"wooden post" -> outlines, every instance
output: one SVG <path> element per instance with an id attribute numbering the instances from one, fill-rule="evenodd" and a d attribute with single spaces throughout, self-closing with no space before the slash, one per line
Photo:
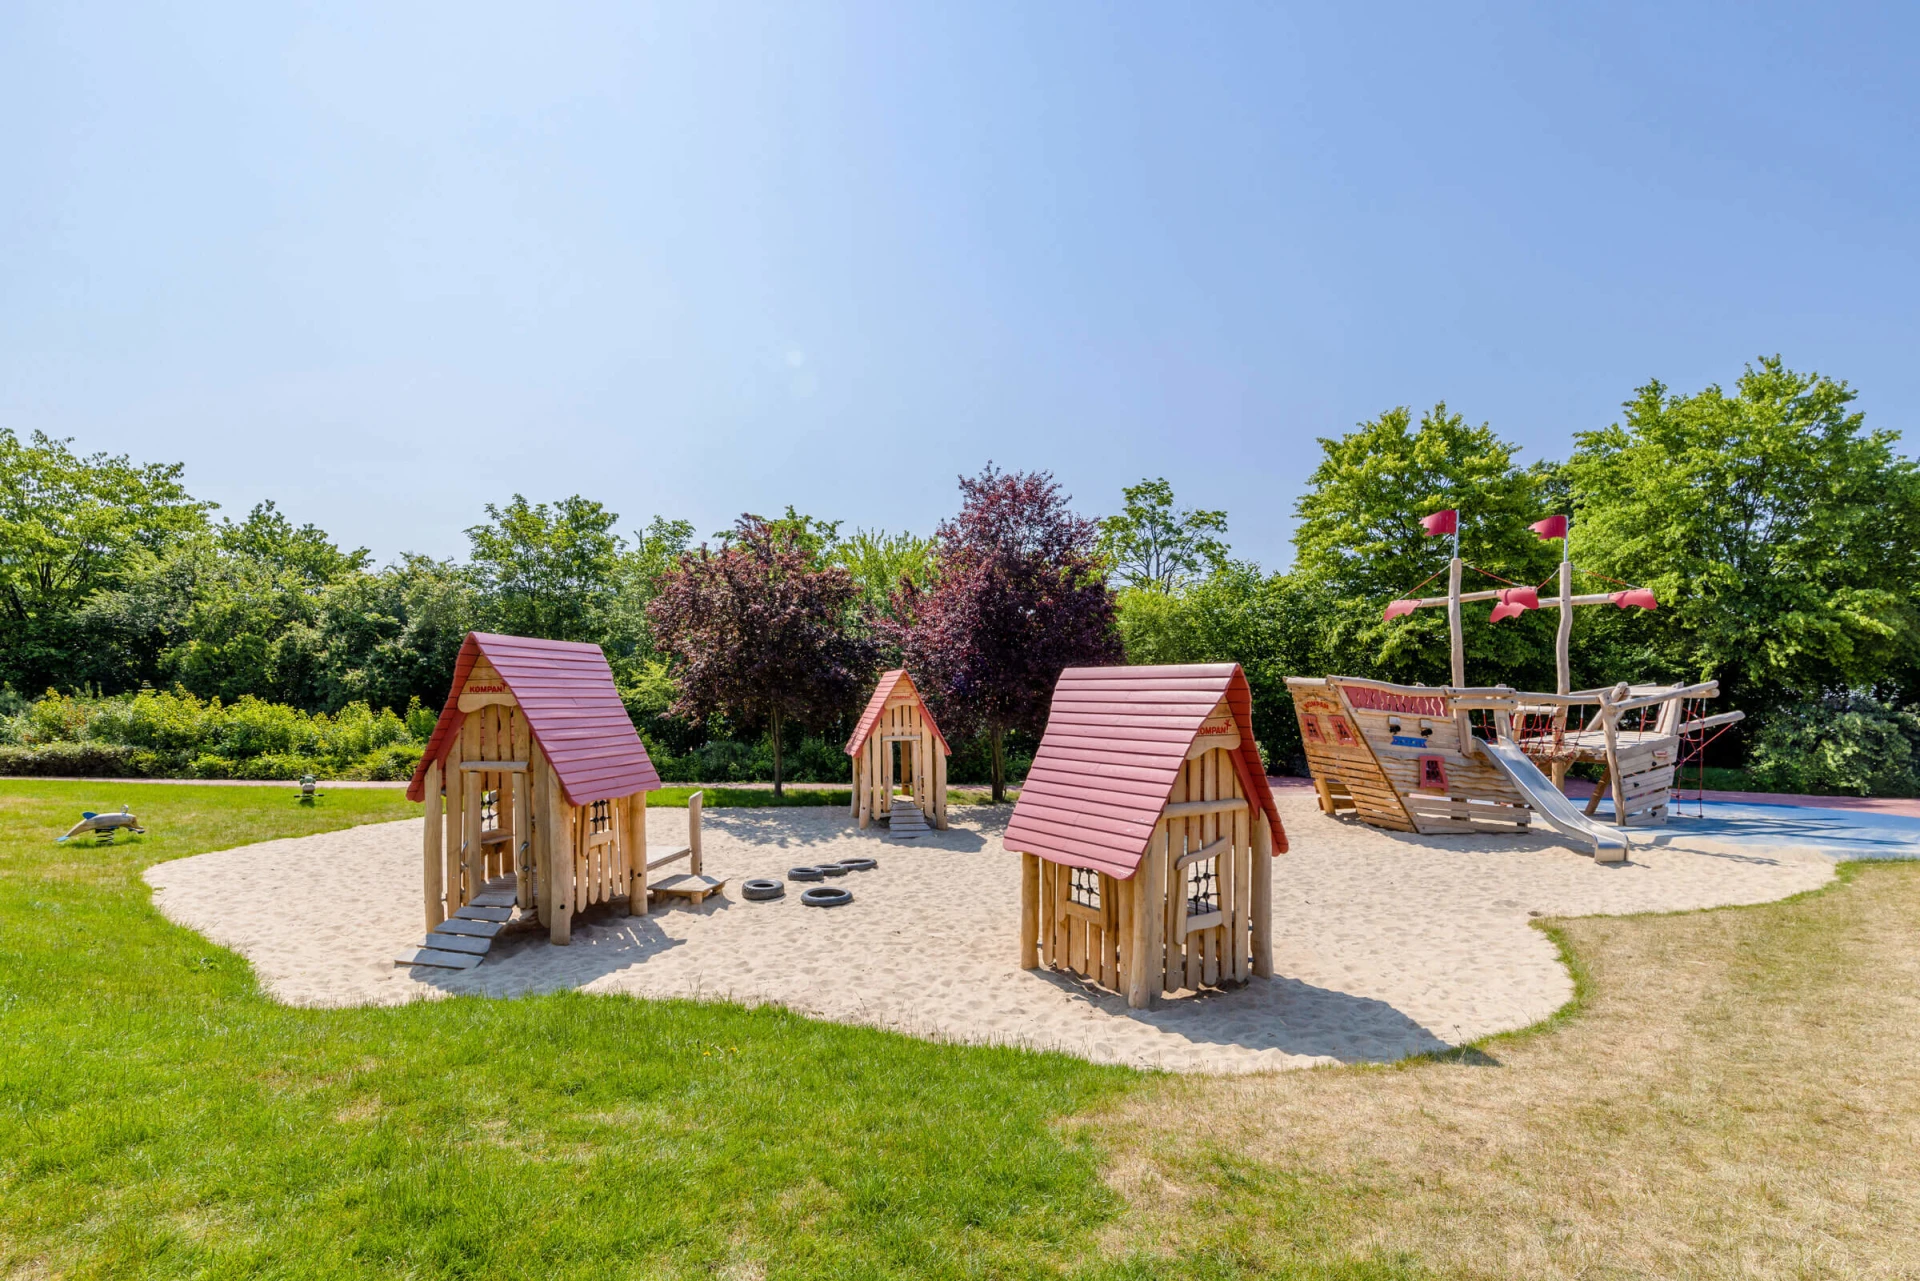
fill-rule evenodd
<path id="1" fill-rule="evenodd" d="M 856 818 L 861 818 L 860 767 L 860 755 L 857 750 L 850 758 L 851 773 L 850 796 L 850 815 Z M 864 827 L 864 821 L 859 824 Z"/>
<path id="2" fill-rule="evenodd" d="M 1130 928 L 1121 942 L 1128 960 L 1126 968 L 1126 995 L 1129 1008 L 1138 1009 L 1148 1008 L 1151 997 L 1149 982 L 1149 948 L 1150 918 L 1156 912 L 1147 889 L 1151 868 L 1159 857 L 1158 844 L 1161 830 L 1157 824 L 1140 865 L 1125 883 L 1129 901 L 1128 923 Z"/>
<path id="3" fill-rule="evenodd" d="M 1157 822 L 1148 844 L 1144 868 L 1133 878 L 1142 882 L 1142 910 L 1136 916 L 1136 932 L 1144 930 L 1142 963 L 1138 970 L 1141 999 L 1137 1005 L 1129 992 L 1130 1008 L 1150 1008 L 1155 995 L 1164 985 L 1166 970 L 1164 943 L 1165 906 L 1168 878 L 1168 820 L 1162 818 Z"/>
<path id="4" fill-rule="evenodd" d="M 1250 848 L 1250 833 L 1247 810 L 1242 809 L 1230 815 L 1233 837 L 1230 855 L 1235 867 L 1234 892 L 1229 922 L 1228 936 L 1231 946 L 1227 968 L 1229 977 L 1236 983 L 1243 983 L 1250 977 L 1249 962 L 1249 921 L 1251 864 L 1247 855 Z M 1233 794 L 1238 797 L 1242 792 L 1235 773 Z"/>
<path id="5" fill-rule="evenodd" d="M 550 794 L 552 782 L 538 742 L 530 744 L 528 756 L 531 805 L 529 815 L 532 825 L 532 871 L 534 879 L 534 899 L 538 922 L 543 925 L 551 926 L 554 883 L 552 870 Z"/>
<path id="6" fill-rule="evenodd" d="M 1037 868 L 1039 879 L 1039 919 L 1040 951 L 1043 964 L 1050 969 L 1058 965 L 1054 923 L 1058 910 L 1054 894 L 1053 865 L 1041 859 Z"/>
<path id="7" fill-rule="evenodd" d="M 703 869 L 702 856 L 701 823 L 703 808 L 703 792 L 696 792 L 689 797 L 688 804 L 689 826 L 689 873 L 696 877 L 701 875 Z"/>
<path id="8" fill-rule="evenodd" d="M 425 778 L 425 808 L 423 830 L 423 883 L 426 929 L 431 932 L 446 918 L 442 899 L 443 889 L 442 839 L 443 834 L 441 764 L 436 760 L 429 763 Z"/>
<path id="9" fill-rule="evenodd" d="M 464 787 L 465 817 L 463 821 L 464 873 L 462 888 L 461 906 L 465 906 L 478 896 L 485 881 L 485 853 L 482 841 L 481 818 L 484 783 L 482 776 L 477 772 L 471 772 Z"/>
<path id="10" fill-rule="evenodd" d="M 1019 965 L 1024 970 L 1036 968 L 1039 962 L 1039 903 L 1040 861 L 1037 854 L 1022 853 L 1021 882 L 1021 899 Z"/>
<path id="11" fill-rule="evenodd" d="M 1450 562 L 1447 614 L 1450 638 L 1451 684 L 1456 688 L 1465 687 L 1464 647 L 1460 597 L 1461 593 L 1463 562 L 1457 553 L 1458 534 L 1455 534 L 1456 551 Z M 1462 754 L 1471 757 L 1475 751 L 1470 714 L 1464 710 L 1457 710 L 1455 714 Z"/>
<path id="12" fill-rule="evenodd" d="M 1263 807 L 1254 821 L 1253 862 L 1251 875 L 1252 909 L 1251 936 L 1252 967 L 1255 976 L 1272 977 L 1272 892 L 1271 888 L 1273 845 L 1270 821 Z"/>
<path id="13" fill-rule="evenodd" d="M 629 799 L 626 844 L 629 856 L 628 877 L 628 916 L 643 916 L 648 912 L 647 833 L 647 792 L 635 792 Z"/>
<path id="14" fill-rule="evenodd" d="M 574 852 L 568 804 L 562 787 L 550 764 L 546 766 L 545 806 L 542 813 L 542 825 L 548 829 L 547 847 L 549 882 L 553 886 L 550 925 L 550 941 L 557 945 L 570 945 L 571 921 L 574 904 Z"/>
<path id="15" fill-rule="evenodd" d="M 1614 701 L 1629 692 L 1623 683 L 1614 690 L 1601 692 L 1601 714 L 1605 743 L 1606 767 L 1614 804 L 1616 825 L 1626 826 L 1626 815 L 1624 784 L 1618 765 L 1617 730 L 1618 715 L 1613 708 Z"/>
<path id="16" fill-rule="evenodd" d="M 465 771 L 459 769 L 457 759 L 458 741 L 450 749 L 449 769 L 445 772 L 444 785 L 446 797 L 445 833 L 442 852 L 444 869 L 443 888 L 445 916 L 453 916 L 464 903 L 461 893 L 466 810 L 465 795 L 469 782 Z"/>
<path id="17" fill-rule="evenodd" d="M 935 826 L 937 830 L 948 830 L 947 763 L 947 755 L 936 737 L 933 741 L 932 754 L 935 780 L 934 789 Z"/>
<path id="18" fill-rule="evenodd" d="M 1570 637 L 1572 625 L 1572 566 L 1563 539 L 1563 559 L 1559 567 L 1559 616 L 1556 634 L 1556 692 L 1563 696 L 1571 693 L 1570 652 Z M 1556 789 L 1563 790 L 1569 762 L 1557 759 L 1551 762 L 1552 781 Z M 1564 733 L 1568 720 L 1568 708 L 1564 704 L 1554 711 L 1554 728 L 1557 735 Z"/>
<path id="19" fill-rule="evenodd" d="M 516 887 L 516 902 L 522 912 L 532 907 L 534 891 L 532 861 L 529 787 L 527 774 L 522 770 L 510 774 L 508 780 L 512 803 L 512 824 L 511 847 Z"/>

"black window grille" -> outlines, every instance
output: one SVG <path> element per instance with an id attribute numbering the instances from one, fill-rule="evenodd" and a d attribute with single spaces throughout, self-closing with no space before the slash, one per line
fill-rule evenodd
<path id="1" fill-rule="evenodd" d="M 1070 901 L 1095 910 L 1101 909 L 1100 872 L 1085 869 L 1075 868 L 1071 870 L 1070 885 Z"/>
<path id="2" fill-rule="evenodd" d="M 1217 859 L 1205 859 L 1189 865 L 1187 869 L 1187 908 L 1189 916 L 1199 916 L 1216 910 L 1218 905 L 1217 879 L 1216 875 Z"/>
<path id="3" fill-rule="evenodd" d="M 482 792 L 481 813 L 481 827 L 483 832 L 497 829 L 499 825 L 499 815 L 498 811 L 500 794 L 498 789 Z"/>
<path id="4" fill-rule="evenodd" d="M 610 801 L 602 800 L 591 803 L 591 832 L 596 833 L 608 830 L 611 825 Z"/>

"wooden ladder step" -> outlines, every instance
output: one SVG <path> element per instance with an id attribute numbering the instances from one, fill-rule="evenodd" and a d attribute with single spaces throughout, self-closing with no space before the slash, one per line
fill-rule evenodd
<path id="1" fill-rule="evenodd" d="M 489 939 L 498 935 L 504 927 L 501 922 L 468 920 L 456 917 L 448 919 L 435 928 L 435 933 Z"/>
<path id="2" fill-rule="evenodd" d="M 470 907 L 502 908 L 513 909 L 516 905 L 517 899 L 515 893 L 508 891 L 485 892 L 475 897 L 470 903 Z"/>
<path id="3" fill-rule="evenodd" d="M 487 954 L 491 946 L 492 938 L 474 937 L 437 930 L 425 936 L 423 946 L 439 950 L 483 956 Z"/>
<path id="4" fill-rule="evenodd" d="M 455 919 L 474 921 L 505 923 L 512 919 L 514 910 L 510 907 L 496 907 L 474 903 L 460 909 L 455 915 Z"/>
<path id="5" fill-rule="evenodd" d="M 420 948 L 403 953 L 395 958 L 395 966 L 424 966 L 460 970 L 473 968 L 482 962 L 481 956 L 452 952 L 435 948 Z"/>

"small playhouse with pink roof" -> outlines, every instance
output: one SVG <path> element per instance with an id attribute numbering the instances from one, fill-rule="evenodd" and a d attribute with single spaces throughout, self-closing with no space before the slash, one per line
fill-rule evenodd
<path id="1" fill-rule="evenodd" d="M 1005 848 L 1022 853 L 1020 965 L 1065 969 L 1126 996 L 1129 1007 L 1145 1008 L 1157 994 L 1233 985 L 1271 974 L 1271 863 L 1287 842 L 1253 734 L 1251 693 L 1238 664 L 1067 668 L 1056 683 L 1047 726 L 1004 836 Z"/>
<path id="2" fill-rule="evenodd" d="M 455 665 L 449 695 L 407 791 L 408 799 L 427 805 L 422 847 L 426 936 L 422 948 L 397 959 L 403 964 L 467 968 L 476 963 L 515 911 L 532 912 L 555 944 L 567 944 L 575 915 L 593 906 L 625 899 L 628 913 L 644 914 L 650 891 L 704 896 L 721 886 L 700 873 L 698 796 L 690 806 L 690 846 L 649 862 L 646 839 L 646 795 L 662 784 L 619 696 L 605 655 L 596 645 L 474 632 L 466 637 Z M 684 859 L 688 872 L 649 887 L 648 870 Z"/>

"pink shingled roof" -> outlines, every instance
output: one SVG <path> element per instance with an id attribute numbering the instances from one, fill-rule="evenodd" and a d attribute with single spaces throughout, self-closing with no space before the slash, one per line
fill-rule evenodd
<path id="1" fill-rule="evenodd" d="M 1125 880 L 1136 870 L 1187 752 L 1207 716 L 1224 696 L 1241 733 L 1241 746 L 1234 755 L 1243 792 L 1269 815 L 1276 854 L 1288 846 L 1252 733 L 1250 688 L 1238 664 L 1066 668 L 1056 685 L 1045 732 L 1006 829 L 1004 847 L 1071 866 L 1098 870 Z"/>
<path id="2" fill-rule="evenodd" d="M 903 683 L 920 703 L 921 713 L 939 745 L 942 752 L 951 756 L 951 750 L 905 669 L 894 669 L 883 673 L 875 690 L 844 750 L 848 756 L 856 755 L 877 724 L 886 704 L 898 685 Z"/>
<path id="3" fill-rule="evenodd" d="M 662 784 L 617 692 L 606 657 L 597 645 L 473 632 L 466 637 L 455 666 L 450 693 L 406 795 L 415 802 L 425 800 L 424 775 L 429 762 L 445 759 L 456 746 L 466 715 L 458 710 L 458 698 L 478 658 L 485 656 L 518 702 L 535 741 L 556 771 L 568 804 L 579 805 L 657 788 Z"/>

